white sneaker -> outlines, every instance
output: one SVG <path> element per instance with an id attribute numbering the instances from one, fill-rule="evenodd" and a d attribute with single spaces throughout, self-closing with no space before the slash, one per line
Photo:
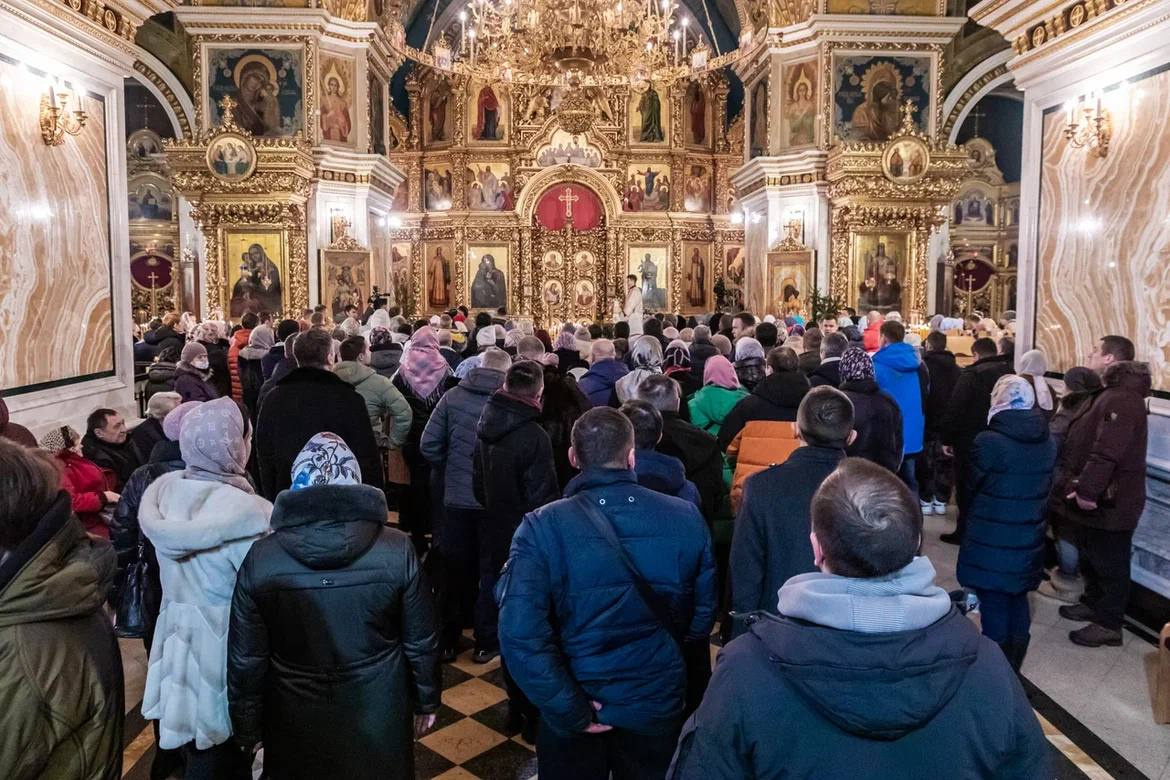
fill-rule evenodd
<path id="1" fill-rule="evenodd" d="M 924 516 L 928 516 L 933 514 L 933 506 L 931 502 L 923 501 L 920 500 L 920 505 L 921 511 Z"/>
<path id="2" fill-rule="evenodd" d="M 945 502 L 935 501 L 932 503 L 934 515 L 945 515 L 947 510 L 947 506 Z"/>

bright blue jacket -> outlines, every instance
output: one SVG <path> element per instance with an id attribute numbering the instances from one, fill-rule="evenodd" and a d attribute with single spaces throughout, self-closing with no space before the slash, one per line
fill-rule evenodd
<path id="1" fill-rule="evenodd" d="M 638 486 L 634 471 L 622 469 L 587 469 L 566 488 L 566 500 L 553 502 L 527 515 L 514 535 L 509 559 L 502 574 L 499 637 L 504 659 L 517 684 L 541 712 L 541 725 L 562 734 L 580 734 L 595 718 L 591 700 L 603 704 L 595 719 L 602 723 L 644 734 L 668 734 L 682 723 L 686 687 L 685 664 L 677 642 L 641 598 L 623 562 L 572 499 L 581 494 L 608 518 L 617 536 L 644 579 L 669 606 L 677 632 L 691 640 L 704 641 L 713 627 L 717 603 L 711 536 L 696 505 Z"/>
<path id="2" fill-rule="evenodd" d="M 879 350 L 873 357 L 877 382 L 880 388 L 893 397 L 902 414 L 903 434 L 903 455 L 913 455 L 922 451 L 925 419 L 924 412 L 924 400 L 928 387 L 928 375 L 915 348 L 902 342 L 888 345 Z"/>

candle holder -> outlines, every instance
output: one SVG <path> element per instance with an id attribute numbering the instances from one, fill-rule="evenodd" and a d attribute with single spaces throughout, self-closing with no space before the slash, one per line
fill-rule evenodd
<path id="1" fill-rule="evenodd" d="M 1068 118 L 1064 134 L 1066 138 L 1073 147 L 1078 149 L 1085 148 L 1088 154 L 1100 158 L 1106 158 L 1113 132 L 1111 111 L 1103 107 L 1100 95 L 1095 97 L 1091 94 L 1088 101 L 1074 103 L 1070 102 L 1068 109 Z"/>
<path id="2" fill-rule="evenodd" d="M 71 111 L 67 109 L 70 95 L 67 91 L 63 93 L 50 84 L 47 91 L 41 95 L 40 101 L 39 122 L 42 138 L 46 146 L 57 146 L 63 143 L 66 135 L 78 136 L 89 118 L 81 108 L 81 97 L 77 95 L 77 108 Z"/>

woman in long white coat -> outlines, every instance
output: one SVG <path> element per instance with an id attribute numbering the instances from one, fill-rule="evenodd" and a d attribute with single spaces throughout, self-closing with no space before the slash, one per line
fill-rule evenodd
<path id="1" fill-rule="evenodd" d="M 141 529 L 156 549 L 162 586 L 162 605 L 150 654 L 142 711 L 145 718 L 159 721 L 159 746 L 165 749 L 184 748 L 187 779 L 247 777 L 250 761 L 232 743 L 226 684 L 226 653 L 231 600 L 239 567 L 252 544 L 268 532 L 272 505 L 256 494 L 245 473 L 251 446 L 251 431 L 246 416 L 232 399 L 224 398 L 202 404 L 183 419 L 179 442 L 186 469 L 159 478 L 145 491 L 140 510 Z"/>

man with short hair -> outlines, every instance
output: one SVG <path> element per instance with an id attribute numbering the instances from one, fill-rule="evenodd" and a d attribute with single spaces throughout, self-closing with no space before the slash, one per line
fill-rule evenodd
<path id="1" fill-rule="evenodd" d="M 694 327 L 693 340 L 690 346 L 691 368 L 692 374 L 701 381 L 706 361 L 720 352 L 711 340 L 711 328 L 705 324 Z"/>
<path id="2" fill-rule="evenodd" d="M 518 684 L 542 712 L 536 752 L 543 777 L 592 779 L 662 777 L 669 764 L 683 716 L 687 690 L 687 671 L 683 646 L 707 650 L 716 607 L 715 574 L 710 537 L 695 506 L 637 485 L 634 433 L 630 422 L 617 410 L 596 407 L 582 416 L 573 429 L 571 457 L 582 473 L 560 500 L 527 515 L 513 539 L 502 596 L 500 631 L 504 656 Z"/>
<path id="3" fill-rule="evenodd" d="M 450 329 L 439 329 L 436 335 L 440 354 L 445 358 L 453 373 L 463 359 L 460 354 L 453 346 L 453 335 Z"/>
<path id="4" fill-rule="evenodd" d="M 630 273 L 627 277 L 627 290 L 624 302 L 620 309 L 622 316 L 616 319 L 627 322 L 629 327 L 630 336 L 642 335 L 644 323 L 643 296 L 638 284 L 638 279 L 636 275 Z"/>
<path id="5" fill-rule="evenodd" d="M 261 405 L 255 432 L 255 452 L 260 471 L 260 493 L 270 501 L 291 485 L 291 471 L 294 460 L 312 437 L 323 430 L 340 436 L 355 454 L 361 470 L 363 483 L 380 488 L 384 485 L 382 462 L 365 400 L 354 388 L 331 370 L 333 363 L 333 338 L 322 329 L 311 329 L 296 337 L 293 354 L 298 365 L 275 385 Z"/>
<path id="6" fill-rule="evenodd" d="M 635 468 L 638 484 L 661 493 L 683 499 L 701 509 L 701 498 L 693 482 L 687 479 L 684 465 L 678 458 L 655 451 L 661 440 L 663 423 L 661 413 L 646 401 L 629 400 L 618 410 L 629 419 L 634 431 L 636 464 Z"/>
<path id="7" fill-rule="evenodd" d="M 945 455 L 953 457 L 957 518 L 955 531 L 940 536 L 943 543 L 960 544 L 965 529 L 967 505 L 970 497 L 966 477 L 971 451 L 976 436 L 987 428 L 991 391 L 999 378 L 1011 372 L 1011 367 L 998 356 L 995 342 L 988 338 L 974 339 L 971 349 L 976 362 L 962 368 L 940 423 L 940 437 Z"/>
<path id="8" fill-rule="evenodd" d="M 628 366 L 617 359 L 613 341 L 606 339 L 599 339 L 592 342 L 590 349 L 590 367 L 577 384 L 593 407 L 606 406 L 617 407 L 616 383 L 629 372 Z"/>
<path id="9" fill-rule="evenodd" d="M 834 388 L 824 387 L 809 391 L 800 404 L 794 431 L 800 445 L 785 461 L 755 474 L 747 479 L 742 504 L 736 519 L 729 566 L 732 588 L 732 610 L 740 615 L 759 610 L 776 613 L 776 592 L 791 576 L 815 570 L 808 534 L 810 525 L 810 503 L 816 490 L 845 457 L 845 449 L 854 437 L 852 404 L 845 394 Z M 746 626 L 738 620 L 732 635 L 742 633 Z"/>
<path id="10" fill-rule="evenodd" d="M 808 378 L 812 387 L 822 386 L 839 387 L 841 382 L 840 373 L 840 360 L 849 344 L 848 339 L 834 328 L 833 332 L 827 332 L 822 341 L 820 349 L 821 362 Z"/>
<path id="11" fill-rule="evenodd" d="M 807 376 L 812 374 L 820 364 L 821 360 L 820 352 L 824 337 L 822 331 L 816 327 L 810 327 L 805 332 L 803 339 L 804 352 L 799 355 L 799 369 Z"/>
<path id="12" fill-rule="evenodd" d="M 479 355 L 480 366 L 470 371 L 464 380 L 441 397 L 422 432 L 420 452 L 436 471 L 442 469 L 444 492 L 442 501 L 446 510 L 434 535 L 444 577 L 444 602 L 441 606 L 442 626 L 440 637 L 440 651 L 445 661 L 453 660 L 458 650 L 458 641 L 466 618 L 474 618 L 480 577 L 479 562 L 490 560 L 491 552 L 486 546 L 489 537 L 479 538 L 479 529 L 491 521 L 475 494 L 473 459 L 477 441 L 476 430 L 484 408 L 493 394 L 503 386 L 506 372 L 513 362 L 506 352 L 491 346 Z M 493 654 L 497 651 L 494 637 L 488 642 L 476 635 L 476 653 Z"/>
<path id="13" fill-rule="evenodd" d="M 118 493 L 136 468 L 141 465 L 132 446 L 128 442 L 129 434 L 124 417 L 114 409 L 98 408 L 87 417 L 86 432 L 82 439 L 82 455 L 101 468 L 113 474 L 116 480 L 113 492 Z"/>
<path id="14" fill-rule="evenodd" d="M 754 315 L 745 311 L 737 314 L 733 317 L 731 327 L 731 338 L 733 342 L 744 335 L 751 335 L 744 332 L 752 327 L 753 329 L 756 324 L 756 319 Z"/>
<path id="15" fill-rule="evenodd" d="M 388 301 L 385 297 L 379 296 L 373 300 L 373 311 L 366 322 L 367 330 L 371 330 L 376 327 L 384 327 L 391 330 L 391 322 L 392 318 L 390 314 L 386 309 Z"/>
<path id="16" fill-rule="evenodd" d="M 821 331 L 825 337 L 838 332 L 839 325 L 837 320 L 830 316 L 821 321 L 818 321 L 817 326 Z"/>
<path id="17" fill-rule="evenodd" d="M 686 724 L 669 777 L 673 780 L 729 780 L 750 777 L 886 777 L 1053 778 L 1049 745 L 1021 685 L 1000 649 L 953 606 L 947 593 L 937 585 L 930 560 L 919 555 L 923 520 L 916 497 L 888 470 L 862 459 L 848 458 L 821 485 L 812 499 L 809 543 L 816 571 L 791 578 L 778 589 L 778 615 L 757 614 L 743 636 L 723 649 L 702 706 Z"/>
<path id="18" fill-rule="evenodd" d="M 342 342 L 339 351 L 340 362 L 333 369 L 334 373 L 357 390 L 365 403 L 376 442 L 381 450 L 400 449 L 407 438 L 411 427 L 413 414 L 407 401 L 391 380 L 380 375 L 370 367 L 371 354 L 366 339 L 362 336 L 353 336 Z"/>
<path id="19" fill-rule="evenodd" d="M 285 343 L 289 337 L 299 333 L 299 327 L 296 320 L 286 319 L 280 321 L 277 325 L 275 333 L 275 342 L 267 354 L 261 358 L 262 377 L 266 381 L 271 379 L 279 366 L 287 361 Z"/>
<path id="20" fill-rule="evenodd" d="M 920 505 L 924 514 L 945 515 L 953 483 L 952 460 L 944 454 L 941 439 L 942 421 L 960 375 L 960 369 L 953 354 L 947 348 L 948 344 L 946 334 L 936 330 L 929 333 L 924 342 L 923 361 L 928 373 L 928 391 L 925 408 L 924 437 L 923 450 L 919 458 L 917 475 L 919 483 Z"/>
<path id="21" fill-rule="evenodd" d="M 668 376 L 655 374 L 646 378 L 636 389 L 636 398 L 648 403 L 660 412 L 663 422 L 662 438 L 656 448 L 658 452 L 678 458 L 684 465 L 687 478 L 695 484 L 700 494 L 702 514 L 709 524 L 714 523 L 727 490 L 723 480 L 723 455 L 715 437 L 684 420 L 679 416 L 680 398 L 679 384 Z"/>
<path id="22" fill-rule="evenodd" d="M 778 345 L 779 337 L 779 332 L 777 327 L 774 323 L 768 322 L 760 322 L 755 329 L 755 337 L 760 343 L 766 352 Z"/>
<path id="23" fill-rule="evenodd" d="M 1087 647 L 1122 645 L 1122 627 L 1130 589 L 1130 563 L 1133 534 L 1145 505 L 1148 428 L 1146 400 L 1151 393 L 1152 380 L 1149 364 L 1135 361 L 1134 343 L 1124 337 L 1112 335 L 1103 337 L 1087 360 L 1088 367 L 1101 375 L 1103 386 L 1071 421 L 1055 473 L 1052 500 L 1064 502 L 1064 514 L 1080 553 L 1081 572 L 1085 579 L 1085 590 L 1080 604 L 1060 607 L 1061 616 L 1090 624 L 1069 633 L 1071 642 Z"/>
<path id="24" fill-rule="evenodd" d="M 559 489 L 562 490 L 576 473 L 568 458 L 571 430 L 577 419 L 592 406 L 592 402 L 585 394 L 572 374 L 562 372 L 556 362 L 546 362 L 544 344 L 534 336 L 523 336 L 518 343 L 518 358 L 535 361 L 542 366 L 544 374 L 544 385 L 540 423 L 549 436 L 553 451 Z"/>
<path id="25" fill-rule="evenodd" d="M 903 459 L 898 473 L 914 493 L 918 492 L 916 473 L 917 456 L 923 449 L 924 413 L 929 380 L 926 368 L 922 363 L 915 348 L 905 342 L 905 327 L 900 321 L 888 320 L 880 326 L 881 348 L 873 357 L 877 385 L 894 399 L 900 410 L 903 429 Z"/>

